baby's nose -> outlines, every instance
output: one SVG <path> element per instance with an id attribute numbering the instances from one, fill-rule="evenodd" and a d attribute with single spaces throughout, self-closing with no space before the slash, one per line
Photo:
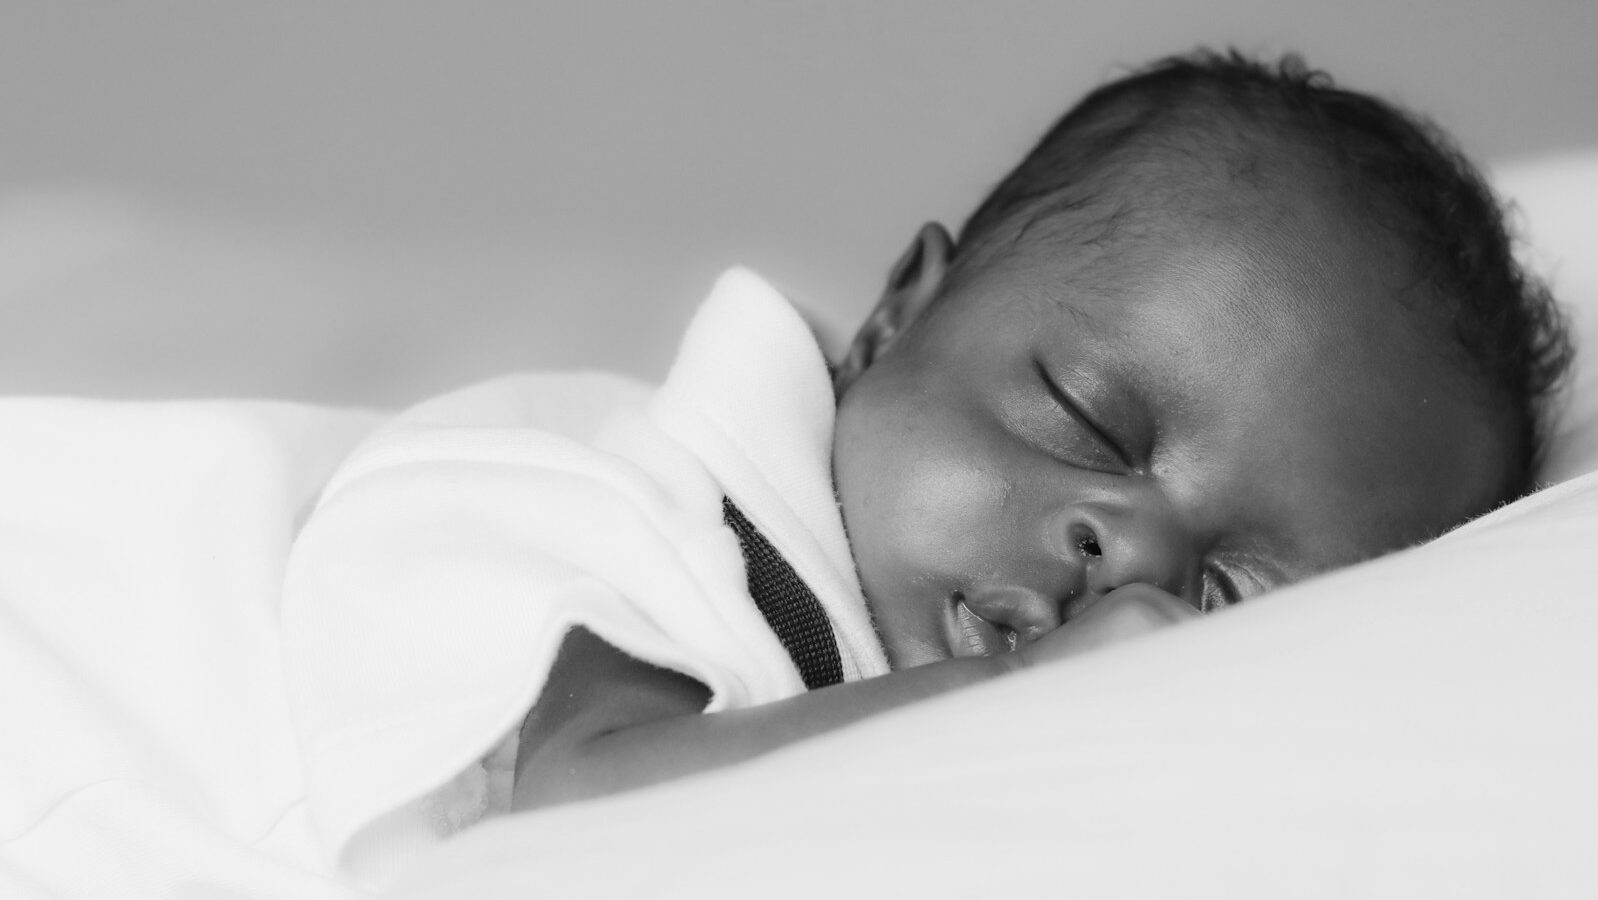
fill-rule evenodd
<path id="1" fill-rule="evenodd" d="M 1082 569 L 1080 600 L 1086 603 L 1127 585 L 1138 583 L 1148 584 L 1180 597 L 1186 598 L 1197 566 L 1192 537 L 1171 510 L 1162 507 L 1113 509 L 1098 507 L 1082 507 L 1067 511 L 1059 531 L 1063 536 L 1063 552 L 1078 557 L 1071 561 Z"/>

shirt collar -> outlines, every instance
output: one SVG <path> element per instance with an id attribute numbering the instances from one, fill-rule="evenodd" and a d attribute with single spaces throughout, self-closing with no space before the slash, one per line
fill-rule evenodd
<path id="1" fill-rule="evenodd" d="M 831 449 L 836 402 L 825 359 L 812 333 L 795 308 L 767 282 L 746 269 L 725 272 L 692 320 L 667 379 L 651 403 L 651 417 L 698 456 L 725 492 L 813 590 L 827 612 L 839 641 L 846 679 L 886 673 L 887 660 L 870 621 L 835 498 L 831 473 Z"/>

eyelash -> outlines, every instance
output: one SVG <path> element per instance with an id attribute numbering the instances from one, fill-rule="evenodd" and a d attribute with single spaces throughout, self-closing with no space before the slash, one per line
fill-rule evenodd
<path id="1" fill-rule="evenodd" d="M 1048 392 L 1064 414 L 1078 423 L 1092 437 L 1093 442 L 1107 451 L 1107 461 L 1112 465 L 1103 465 L 1101 461 L 1093 460 L 1087 467 L 1117 474 L 1134 469 L 1123 446 L 1099 426 L 1055 381 L 1041 361 L 1035 361 L 1035 368 Z"/>

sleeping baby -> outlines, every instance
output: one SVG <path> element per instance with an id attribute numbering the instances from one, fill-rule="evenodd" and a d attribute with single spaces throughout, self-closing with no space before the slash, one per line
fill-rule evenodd
<path id="1" fill-rule="evenodd" d="M 1203 52 L 1159 63 L 1096 90 L 1069 111 L 953 236 L 938 224 L 919 229 L 843 359 L 829 368 L 803 320 L 777 291 L 743 270 L 724 275 L 692 323 L 665 384 L 653 389 L 605 374 L 516 375 L 423 404 L 376 431 L 341 465 L 294 544 L 283 603 L 286 660 L 314 817 L 323 836 L 351 866 L 425 844 L 485 814 L 595 797 L 733 763 L 888 709 L 1240 603 L 1282 586 L 1427 540 L 1531 489 L 1550 400 L 1570 352 L 1549 296 L 1516 266 L 1498 207 L 1477 174 L 1432 127 L 1288 61 L 1274 67 Z"/>

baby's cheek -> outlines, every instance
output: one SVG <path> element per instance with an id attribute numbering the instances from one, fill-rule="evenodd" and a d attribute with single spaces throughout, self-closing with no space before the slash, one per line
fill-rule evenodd
<path id="1" fill-rule="evenodd" d="M 930 562 L 969 560 L 974 553 L 997 538 L 1003 521 L 1003 512 L 1013 490 L 1012 482 L 993 470 L 954 460 L 944 459 L 923 462 L 904 486 L 903 504 L 895 526 L 902 544 L 916 556 Z"/>

